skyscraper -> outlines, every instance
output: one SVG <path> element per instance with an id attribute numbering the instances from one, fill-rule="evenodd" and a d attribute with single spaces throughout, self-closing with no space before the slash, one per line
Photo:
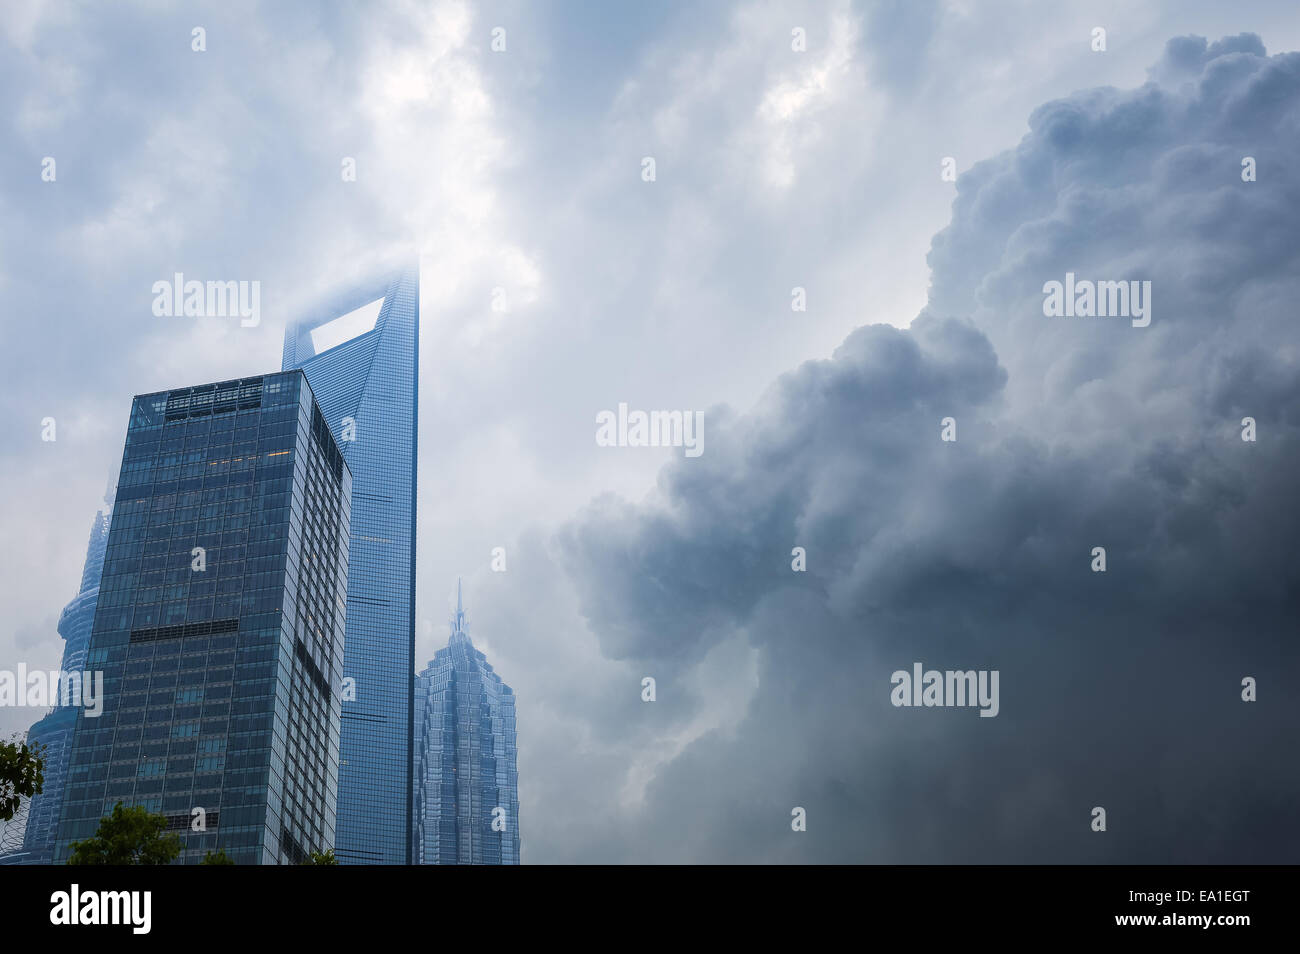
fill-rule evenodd
<path id="1" fill-rule="evenodd" d="M 42 746 L 44 779 L 42 793 L 31 799 L 22 849 L 27 854 L 24 863 L 48 864 L 52 860 L 56 830 L 62 805 L 69 750 L 78 710 L 71 705 L 59 705 L 31 727 L 28 734 L 29 744 Z M 57 628 L 65 643 L 61 666 L 63 673 L 81 672 L 84 668 L 95 613 L 109 530 L 109 515 L 102 509 L 96 515 L 92 528 L 78 594 L 63 610 Z M 111 513 L 111 500 L 106 500 L 107 508 Z"/>
<path id="2" fill-rule="evenodd" d="M 303 368 L 351 470 L 353 481 L 351 558 L 347 608 L 344 674 L 351 688 L 343 697 L 336 857 L 342 863 L 409 864 L 410 839 L 415 617 L 415 552 L 419 295 L 417 267 L 339 294 L 285 331 L 283 368 Z"/>
<path id="3" fill-rule="evenodd" d="M 303 373 L 289 372 L 137 396 L 133 403 L 85 669 L 104 672 L 103 710 L 98 719 L 82 708 L 77 714 L 54 858 L 66 861 L 71 843 L 94 835 L 101 817 L 118 801 L 164 814 L 184 843 L 183 862 L 200 861 L 207 850 L 222 848 L 236 863 L 291 863 L 334 846 L 351 477 Z"/>
<path id="4" fill-rule="evenodd" d="M 415 797 L 413 828 L 413 862 L 419 864 L 519 864 L 520 852 L 515 695 L 471 642 L 458 583 L 457 610 L 453 617 L 449 642 L 416 678 Z"/>

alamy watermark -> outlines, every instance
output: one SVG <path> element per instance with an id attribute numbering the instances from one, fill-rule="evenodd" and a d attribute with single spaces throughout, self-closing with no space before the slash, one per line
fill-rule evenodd
<path id="1" fill-rule="evenodd" d="M 699 457 L 703 452 L 703 411 L 653 411 L 629 410 L 628 403 L 619 403 L 617 412 L 602 409 L 596 416 L 596 445 L 603 447 L 684 447 L 685 457 Z"/>
<path id="2" fill-rule="evenodd" d="M 171 282 L 160 280 L 152 284 L 153 297 L 152 310 L 155 317 L 240 317 L 241 327 L 256 327 L 260 322 L 260 281 L 211 281 L 185 280 L 183 273 L 176 272 Z"/>
<path id="3" fill-rule="evenodd" d="M 1133 327 L 1147 327 L 1151 320 L 1151 281 L 1106 281 L 1076 280 L 1074 272 L 1067 272 L 1064 283 L 1052 279 L 1043 285 L 1043 314 L 1047 317 L 1129 317 Z"/>
<path id="4" fill-rule="evenodd" d="M 96 718 L 102 714 L 104 673 L 100 671 L 72 672 L 35 670 L 29 672 L 25 664 L 20 663 L 16 671 L 0 670 L 0 706 L 25 706 L 29 707 L 76 706 L 85 708 L 87 717 Z"/>
<path id="5" fill-rule="evenodd" d="M 891 702 L 896 707 L 950 707 L 979 706 L 981 717 L 997 717 L 999 710 L 999 670 L 940 671 L 934 670 L 923 671 L 923 663 L 915 662 L 911 673 L 905 670 L 895 671 L 891 677 Z"/>
<path id="6" fill-rule="evenodd" d="M 58 926 L 96 925 L 130 925 L 134 934 L 149 934 L 151 929 L 151 891 L 142 890 L 81 890 L 79 883 L 72 883 L 68 891 L 56 891 L 51 896 L 50 924 Z"/>

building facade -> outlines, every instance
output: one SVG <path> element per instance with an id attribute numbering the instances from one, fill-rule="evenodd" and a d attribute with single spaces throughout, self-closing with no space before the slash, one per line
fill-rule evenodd
<path id="1" fill-rule="evenodd" d="M 336 856 L 341 864 L 410 864 L 411 774 L 413 725 L 412 692 L 415 663 L 415 557 L 419 296 L 418 268 L 413 268 L 335 296 L 285 331 L 283 367 L 304 370 L 352 473 L 353 492 L 344 674 L 351 689 L 343 698 Z"/>
<path id="2" fill-rule="evenodd" d="M 72 843 L 90 837 L 117 801 L 163 814 L 183 842 L 182 862 L 198 863 L 208 850 L 222 849 L 237 863 L 293 863 L 334 846 L 351 477 L 304 375 L 293 371 L 138 396 L 133 403 L 85 669 L 104 672 L 102 714 L 77 713 L 53 860 L 66 861 Z"/>
<path id="3" fill-rule="evenodd" d="M 520 854 L 515 696 L 470 640 L 459 586 L 449 642 L 416 678 L 415 706 L 417 714 L 413 771 L 415 782 L 412 861 L 417 864 L 519 864 Z"/>

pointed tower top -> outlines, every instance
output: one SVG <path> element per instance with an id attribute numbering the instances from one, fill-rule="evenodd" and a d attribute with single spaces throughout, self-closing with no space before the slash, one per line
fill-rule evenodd
<path id="1" fill-rule="evenodd" d="M 466 628 L 466 615 L 463 606 L 462 583 L 458 576 L 457 593 L 457 605 L 456 610 L 451 622 L 451 631 L 453 638 L 459 634 L 468 638 Z"/>

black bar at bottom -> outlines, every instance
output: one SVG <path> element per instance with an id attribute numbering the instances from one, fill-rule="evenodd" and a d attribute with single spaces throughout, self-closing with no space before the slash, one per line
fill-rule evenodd
<path id="1" fill-rule="evenodd" d="M 110 938 L 130 944 L 159 940 L 182 944 L 208 937 L 322 941 L 334 946 L 352 937 L 372 943 L 390 932 L 429 930 L 431 915 L 453 934 L 466 917 L 502 940 L 511 933 L 523 940 L 639 938 L 702 937 L 762 937 L 784 928 L 799 931 L 807 940 L 849 932 L 860 940 L 887 939 L 899 931 L 930 941 L 940 939 L 981 940 L 1129 935 L 1139 942 L 1206 937 L 1225 944 L 1256 931 L 1285 932 L 1291 920 L 1294 867 L 839 866 L 829 867 L 348 867 L 34 867 L 0 866 L 7 939 L 78 934 L 81 939 Z"/>

